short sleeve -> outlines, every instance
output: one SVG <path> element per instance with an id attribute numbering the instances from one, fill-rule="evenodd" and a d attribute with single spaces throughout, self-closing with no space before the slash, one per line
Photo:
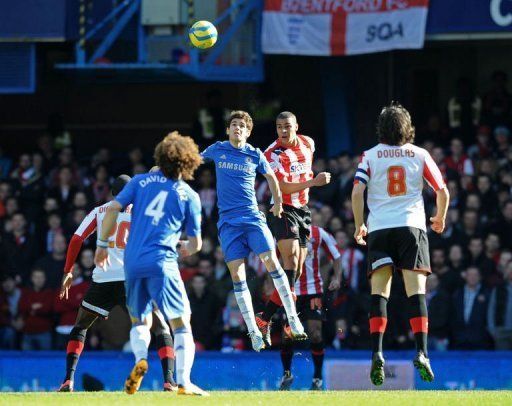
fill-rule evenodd
<path id="1" fill-rule="evenodd" d="M 281 181 L 287 177 L 287 175 L 281 162 L 280 155 L 276 153 L 273 149 L 268 149 L 265 153 L 264 155 L 270 167 L 274 172 L 278 181 Z"/>
<path id="2" fill-rule="evenodd" d="M 359 164 L 355 174 L 354 180 L 354 184 L 356 184 L 360 182 L 365 184 L 366 185 L 370 179 L 371 173 L 368 157 L 366 153 L 363 153 L 360 158 Z"/>
<path id="3" fill-rule="evenodd" d="M 216 155 L 217 145 L 217 143 L 215 143 L 207 147 L 200 155 L 204 158 L 202 159 L 210 160 L 214 160 Z"/>
<path id="4" fill-rule="evenodd" d="M 322 246 L 327 253 L 330 259 L 333 260 L 339 259 L 341 255 L 337 245 L 336 241 L 332 235 L 328 233 L 324 230 L 320 228 L 320 234 L 322 241 Z"/>
<path id="5" fill-rule="evenodd" d="M 424 178 L 433 190 L 437 191 L 443 188 L 445 185 L 443 177 L 437 165 L 429 153 L 425 150 L 425 158 L 423 172 L 423 176 Z"/>
<path id="6" fill-rule="evenodd" d="M 262 154 L 261 150 L 257 149 L 259 160 L 257 168 L 257 172 L 263 175 L 273 172 L 267 159 L 263 153 Z"/>
<path id="7" fill-rule="evenodd" d="M 129 183 L 125 185 L 121 192 L 115 197 L 115 200 L 120 203 L 123 208 L 133 203 L 135 198 L 138 182 L 138 178 L 132 178 Z"/>
<path id="8" fill-rule="evenodd" d="M 201 235 L 201 204 L 200 199 L 198 194 L 194 192 L 191 192 L 189 198 L 186 210 L 186 232 L 187 236 L 194 237 Z"/>
<path id="9" fill-rule="evenodd" d="M 80 225 L 77 229 L 74 234 L 81 238 L 83 240 L 87 239 L 97 228 L 97 208 L 95 208 L 86 216 Z"/>

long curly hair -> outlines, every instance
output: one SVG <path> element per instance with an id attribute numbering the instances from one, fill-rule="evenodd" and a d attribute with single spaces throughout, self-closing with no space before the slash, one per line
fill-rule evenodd
<path id="1" fill-rule="evenodd" d="M 383 108 L 379 116 L 377 126 L 377 136 L 379 142 L 394 146 L 398 146 L 414 142 L 415 134 L 415 129 L 412 123 L 410 113 L 401 105 L 397 102 L 392 102 L 390 105 Z"/>
<path id="2" fill-rule="evenodd" d="M 154 158 L 156 164 L 167 178 L 176 179 L 181 178 L 185 180 L 192 180 L 194 173 L 202 162 L 198 147 L 192 138 L 188 136 L 182 136 L 178 131 L 173 131 L 164 138 L 156 147 L 154 153 Z"/>

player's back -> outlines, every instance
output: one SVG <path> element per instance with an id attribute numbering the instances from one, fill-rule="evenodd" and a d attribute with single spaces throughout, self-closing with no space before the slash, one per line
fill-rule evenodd
<path id="1" fill-rule="evenodd" d="M 131 230 L 125 253 L 125 269 L 127 278 L 155 276 L 155 275 L 177 270 L 177 252 L 176 247 L 185 223 L 190 216 L 192 205 L 195 212 L 200 211 L 199 197 L 188 184 L 182 181 L 166 178 L 161 171 L 154 172 L 135 176 L 131 182 L 125 188 L 133 203 Z M 124 199 L 125 190 L 117 197 Z"/>
<path id="2" fill-rule="evenodd" d="M 385 144 L 379 144 L 362 155 L 356 174 L 356 180 L 367 183 L 368 191 L 368 206 L 370 213 L 368 220 L 368 231 L 372 232 L 381 229 L 408 226 L 426 230 L 426 222 L 422 192 L 425 178 L 436 190 L 444 183 L 437 167 L 427 151 L 410 143 L 399 146 L 392 146 Z"/>

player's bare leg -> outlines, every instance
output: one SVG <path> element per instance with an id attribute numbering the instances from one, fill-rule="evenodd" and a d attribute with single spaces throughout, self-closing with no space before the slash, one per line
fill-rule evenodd
<path id="1" fill-rule="evenodd" d="M 262 334 L 258 328 L 255 317 L 251 295 L 246 281 L 245 260 L 243 259 L 239 259 L 228 262 L 227 265 L 233 281 L 234 289 L 234 294 L 238 305 L 246 324 L 251 341 L 253 349 L 257 352 L 265 348 L 265 343 Z"/>
<path id="2" fill-rule="evenodd" d="M 147 360 L 148 358 L 148 350 L 151 339 L 150 327 L 152 324 L 152 312 L 146 316 L 142 322 L 133 323 L 130 332 L 130 342 L 135 359 L 135 364 L 125 382 L 125 392 L 131 395 L 136 393 L 139 389 L 143 379 L 149 368 Z"/>
<path id="3" fill-rule="evenodd" d="M 173 378 L 175 361 L 174 348 L 173 340 L 171 335 L 169 326 L 160 310 L 154 309 L 152 314 L 153 318 L 151 329 L 155 336 L 157 350 L 161 363 L 164 381 L 163 390 L 169 392 L 175 392 L 178 388 L 176 383 Z"/>
<path id="4" fill-rule="evenodd" d="M 79 359 L 84 346 L 87 331 L 98 317 L 97 315 L 87 311 L 80 307 L 77 316 L 74 327 L 70 333 L 66 353 L 66 376 L 58 390 L 58 392 L 72 392 L 74 389 L 74 376 Z"/>
<path id="5" fill-rule="evenodd" d="M 300 247 L 297 239 L 285 239 L 278 241 L 277 245 L 283 264 L 284 273 L 286 274 L 292 295 L 294 295 L 294 284 L 296 279 L 297 271 L 299 264 Z M 274 290 L 266 304 L 264 311 L 257 314 L 256 319 L 259 327 L 265 339 L 267 346 L 270 346 L 270 339 L 271 319 L 278 309 L 283 306 L 279 293 L 277 290 Z"/>
<path id="6" fill-rule="evenodd" d="M 383 355 L 382 342 L 387 323 L 387 304 L 390 294 L 392 278 L 392 266 L 384 266 L 373 273 L 370 280 L 371 284 L 371 297 L 370 320 L 369 318 L 372 352 L 372 362 L 370 374 L 371 382 L 375 385 L 382 385 L 385 379 L 384 368 L 384 359 Z"/>
<path id="7" fill-rule="evenodd" d="M 170 324 L 174 334 L 176 361 L 176 374 L 178 386 L 178 395 L 205 396 L 209 396 L 209 394 L 192 383 L 190 379 L 190 375 L 195 355 L 195 343 L 192 334 L 189 315 L 170 320 Z"/>
<path id="8" fill-rule="evenodd" d="M 294 340 L 304 340 L 308 338 L 298 317 L 294 300 L 288 279 L 281 266 L 274 250 L 260 254 L 260 258 L 263 262 L 267 270 L 270 274 L 273 280 L 274 284 L 286 313 L 289 324 L 290 324 L 291 334 Z M 261 327 L 259 323 L 257 327 Z"/>
<path id="9" fill-rule="evenodd" d="M 414 365 L 419 372 L 421 379 L 427 382 L 432 382 L 434 379 L 434 374 L 431 368 L 428 356 L 427 342 L 428 334 L 428 314 L 425 296 L 426 290 L 426 280 L 427 276 L 426 273 L 407 270 L 402 271 L 407 296 L 410 315 L 410 325 L 415 337 L 417 354 L 413 362 Z"/>

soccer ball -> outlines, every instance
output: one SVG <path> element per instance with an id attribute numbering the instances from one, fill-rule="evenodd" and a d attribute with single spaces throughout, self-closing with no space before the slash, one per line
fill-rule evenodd
<path id="1" fill-rule="evenodd" d="M 193 24 L 189 30 L 189 37 L 192 44 L 197 48 L 202 49 L 206 49 L 212 47 L 216 43 L 218 34 L 216 28 L 213 24 L 208 21 L 203 20 L 197 22 Z"/>

